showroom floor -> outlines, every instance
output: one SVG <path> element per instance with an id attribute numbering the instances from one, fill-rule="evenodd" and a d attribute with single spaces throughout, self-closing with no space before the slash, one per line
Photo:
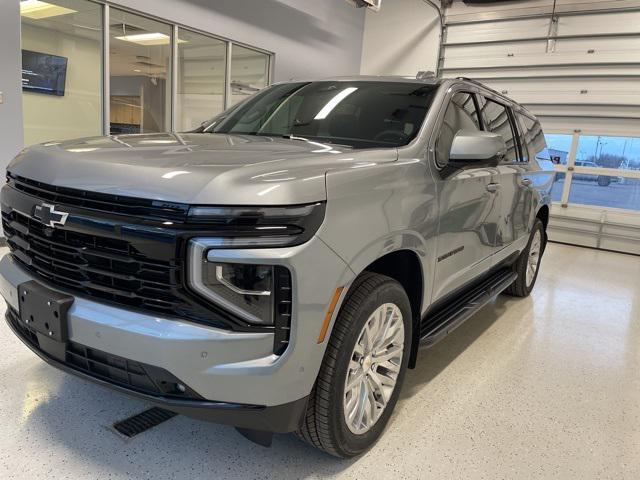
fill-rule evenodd
<path id="1" fill-rule="evenodd" d="M 60 372 L 41 362 L 0 323 L 0 414 L 2 429 L 0 436 L 0 478 L 154 478 L 414 478 L 483 478 L 640 479 L 640 257 L 552 244 L 548 248 L 536 289 L 531 297 L 523 300 L 501 297 L 440 344 L 420 357 L 418 368 L 409 372 L 395 416 L 380 442 L 365 456 L 348 462 L 335 459 L 306 446 L 291 435 L 277 435 L 270 450 L 247 442 L 231 428 L 177 417 L 127 442 L 108 429 L 113 423 L 145 408 L 143 404 Z"/>

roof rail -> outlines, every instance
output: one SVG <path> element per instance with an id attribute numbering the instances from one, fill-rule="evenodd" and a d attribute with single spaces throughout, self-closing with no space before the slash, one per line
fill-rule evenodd
<path id="1" fill-rule="evenodd" d="M 470 82 L 480 86 L 486 89 L 503 97 L 508 98 L 502 93 L 495 90 L 476 80 L 466 77 L 465 77 L 459 76 L 461 77 L 456 77 L 457 80 L 462 80 Z"/>

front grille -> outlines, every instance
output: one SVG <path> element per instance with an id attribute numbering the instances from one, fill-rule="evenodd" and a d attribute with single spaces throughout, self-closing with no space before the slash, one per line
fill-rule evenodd
<path id="1" fill-rule="evenodd" d="M 57 204 L 68 205 L 80 208 L 115 214 L 121 214 L 140 217 L 177 221 L 185 221 L 188 212 L 189 206 L 185 204 L 144 199 L 119 195 L 107 194 L 51 185 L 12 174 L 8 175 L 9 184 L 18 190 L 46 201 Z"/>
<path id="2" fill-rule="evenodd" d="M 199 395 L 166 370 L 85 346 L 75 342 L 69 341 L 66 345 L 65 359 L 64 364 L 72 369 L 119 386 L 138 392 L 156 396 L 185 398 L 186 399 L 202 399 Z M 20 321 L 18 314 L 14 309 L 8 306 L 6 315 L 13 328 L 20 337 L 34 348 L 46 355 L 47 351 L 42 348 L 38 339 L 38 335 L 34 329 Z"/>
<path id="3" fill-rule="evenodd" d="M 16 258 L 29 270 L 59 286 L 94 297 L 130 306 L 171 314 L 179 310 L 181 301 L 172 293 L 178 286 L 178 265 L 170 261 L 162 261 L 146 258 L 132 245 L 124 240 L 102 237 L 66 230 L 48 228 L 41 223 L 15 211 L 2 213 L 3 226 L 9 247 Z"/>

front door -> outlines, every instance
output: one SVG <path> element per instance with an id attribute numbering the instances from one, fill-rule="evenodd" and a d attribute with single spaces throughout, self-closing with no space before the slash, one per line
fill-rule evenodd
<path id="1" fill-rule="evenodd" d="M 451 98 L 442 121 L 435 145 L 435 163 L 437 170 L 435 174 L 438 195 L 439 223 L 433 299 L 435 301 L 463 286 L 491 267 L 491 257 L 495 250 L 496 231 L 500 212 L 498 171 L 496 167 L 479 165 L 451 172 L 447 167 L 451 145 L 456 134 L 461 130 L 482 130 L 482 124 L 479 118 L 477 102 L 474 95 L 466 92 L 456 92 Z"/>

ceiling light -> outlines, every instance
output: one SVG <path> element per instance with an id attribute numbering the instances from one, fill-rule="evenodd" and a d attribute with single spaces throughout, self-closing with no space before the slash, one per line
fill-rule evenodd
<path id="1" fill-rule="evenodd" d="M 20 3 L 20 10 L 21 16 L 33 19 L 42 19 L 50 17 L 76 13 L 77 11 L 72 9 L 38 0 L 22 0 Z"/>
<path id="2" fill-rule="evenodd" d="M 167 35 L 162 33 L 156 32 L 149 33 L 144 33 L 128 35 L 118 36 L 114 37 L 120 40 L 134 43 L 145 46 L 166 45 L 170 44 L 171 38 Z M 178 43 L 186 43 L 186 41 L 178 38 Z"/>

